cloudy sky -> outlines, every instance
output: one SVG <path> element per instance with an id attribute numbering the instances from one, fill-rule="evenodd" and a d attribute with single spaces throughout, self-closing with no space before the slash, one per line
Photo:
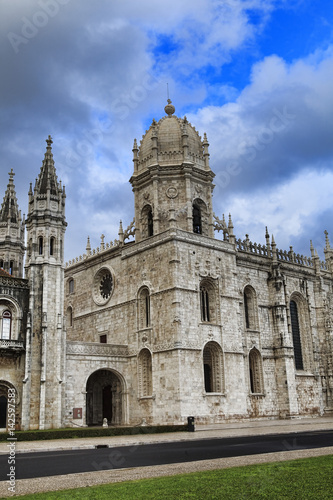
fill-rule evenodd
<path id="1" fill-rule="evenodd" d="M 167 97 L 167 86 L 178 117 L 186 115 L 202 136 L 206 132 L 210 143 L 211 167 L 215 173 L 214 210 L 218 216 L 232 214 L 236 237 L 243 238 L 247 232 L 252 241 L 264 243 L 265 225 L 274 236 L 278 247 L 287 250 L 292 244 L 295 251 L 309 255 L 310 238 L 323 259 L 324 229 L 328 230 L 333 245 L 333 10 L 331 0 L 171 0 L 167 2 L 145 0 L 0 0 L 1 114 L 0 156 L 1 198 L 4 193 L 11 167 L 16 172 L 15 182 L 20 209 L 26 213 L 29 184 L 38 175 L 46 147 L 45 140 L 51 133 L 58 177 L 66 185 L 67 203 L 66 261 L 84 253 L 88 234 L 93 247 L 99 246 L 101 233 L 110 241 L 117 237 L 120 218 L 125 228 L 133 219 L 133 195 L 128 180 L 132 173 L 132 149 L 134 137 L 139 140 L 154 118 L 158 121 L 163 115 Z"/>

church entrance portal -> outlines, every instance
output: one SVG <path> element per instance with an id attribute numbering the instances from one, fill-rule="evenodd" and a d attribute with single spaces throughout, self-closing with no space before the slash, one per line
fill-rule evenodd
<path id="1" fill-rule="evenodd" d="M 122 422 L 122 384 L 120 379 L 113 371 L 103 369 L 95 372 L 90 376 L 87 382 L 86 417 L 87 426 L 92 426 L 96 425 L 101 426 L 103 423 L 103 419 L 106 418 L 109 425 L 120 425 Z"/>

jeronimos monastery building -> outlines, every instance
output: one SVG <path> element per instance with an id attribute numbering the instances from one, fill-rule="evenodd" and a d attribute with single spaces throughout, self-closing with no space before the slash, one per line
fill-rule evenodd
<path id="1" fill-rule="evenodd" d="M 109 425 L 183 424 L 193 415 L 197 422 L 210 423 L 248 419 L 283 419 L 302 416 L 320 416 L 333 410 L 333 252 L 326 232 L 325 261 L 321 261 L 312 246 L 310 258 L 279 250 L 267 230 L 264 244 L 252 243 L 249 238 L 239 239 L 234 233 L 232 219 L 217 218 L 213 210 L 214 174 L 210 168 L 207 136 L 202 138 L 186 118 L 178 118 L 170 100 L 165 108 L 165 115 L 158 122 L 154 120 L 139 144 L 134 140 L 132 185 L 135 205 L 134 221 L 125 229 L 120 223 L 118 239 L 108 244 L 102 234 L 100 247 L 92 250 L 89 239 L 84 254 L 65 264 L 63 256 L 67 223 L 65 219 L 65 189 L 57 177 L 52 151 L 52 138 L 48 136 L 45 156 L 35 186 L 29 185 L 27 217 L 23 221 L 16 197 L 13 174 L 11 170 L 0 213 L 0 429 L 6 430 L 9 388 L 16 393 L 16 421 L 18 430 L 101 425 L 106 418 Z"/>

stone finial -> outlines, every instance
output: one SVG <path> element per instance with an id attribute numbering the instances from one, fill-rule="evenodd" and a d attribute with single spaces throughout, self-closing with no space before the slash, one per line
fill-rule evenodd
<path id="1" fill-rule="evenodd" d="M 330 250 L 330 244 L 328 235 L 328 231 L 326 230 L 324 231 L 325 237 L 325 243 L 326 247 L 325 248 L 326 250 Z"/>
<path id="2" fill-rule="evenodd" d="M 313 244 L 311 239 L 310 242 L 310 247 L 311 257 L 314 258 L 314 249 Z"/>
<path id="3" fill-rule="evenodd" d="M 91 254 L 91 250 L 90 237 L 88 236 L 87 240 L 86 251 L 88 256 L 92 255 Z"/>
<path id="4" fill-rule="evenodd" d="M 272 255 L 273 263 L 277 263 L 277 256 L 276 245 L 274 237 L 274 235 L 272 235 L 271 247 L 272 251 Z"/>
<path id="5" fill-rule="evenodd" d="M 320 261 L 318 253 L 316 249 L 315 248 L 314 255 L 314 259 L 313 257 L 314 262 L 315 272 L 318 277 L 321 274 L 320 269 Z"/>
<path id="6" fill-rule="evenodd" d="M 333 271 L 333 249 L 331 248 L 327 230 L 324 231 L 325 235 L 325 246 L 324 251 L 325 259 L 327 267 L 328 270 Z"/>
<path id="7" fill-rule="evenodd" d="M 119 231 L 118 230 L 119 241 L 121 245 L 124 241 L 124 233 L 122 224 L 122 220 L 120 220 Z"/>
<path id="8" fill-rule="evenodd" d="M 228 229 L 229 238 L 229 242 L 233 244 L 235 244 L 236 240 L 233 230 L 234 228 L 230 212 L 229 214 Z"/>
<path id="9" fill-rule="evenodd" d="M 209 144 L 208 142 L 206 133 L 204 133 L 204 139 L 202 143 L 203 147 L 203 154 L 205 161 L 205 166 L 208 171 L 209 169 Z"/>
<path id="10" fill-rule="evenodd" d="M 53 142 L 51 135 L 50 136 L 49 134 L 48 139 L 46 139 L 47 147 L 50 148 L 51 148 L 51 146 Z"/>
<path id="11" fill-rule="evenodd" d="M 175 108 L 172 104 L 172 102 L 169 98 L 167 101 L 169 103 L 165 106 L 164 110 L 169 117 L 173 115 L 175 112 Z"/>
<path id="12" fill-rule="evenodd" d="M 270 238 L 267 226 L 265 228 L 265 234 L 266 244 L 268 256 L 270 256 L 271 247 L 270 242 Z"/>
<path id="13" fill-rule="evenodd" d="M 138 150 L 139 152 L 137 141 L 138 140 L 134 139 L 133 150 L 132 148 L 133 154 L 134 172 L 137 172 L 138 168 Z"/>
<path id="14" fill-rule="evenodd" d="M 233 230 L 234 228 L 230 212 L 229 215 L 229 219 L 228 223 L 229 235 L 233 235 Z"/>
<path id="15" fill-rule="evenodd" d="M 101 243 L 100 247 L 101 245 L 101 250 L 104 250 L 105 248 L 105 244 L 104 242 L 105 236 L 103 233 L 101 236 Z"/>

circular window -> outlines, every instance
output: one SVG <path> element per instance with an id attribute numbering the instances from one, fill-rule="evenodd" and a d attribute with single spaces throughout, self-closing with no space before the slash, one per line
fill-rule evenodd
<path id="1" fill-rule="evenodd" d="M 104 267 L 97 272 L 94 278 L 94 286 L 93 295 L 95 303 L 99 305 L 103 305 L 107 303 L 111 296 L 113 291 L 114 282 L 112 274 L 110 269 Z"/>

